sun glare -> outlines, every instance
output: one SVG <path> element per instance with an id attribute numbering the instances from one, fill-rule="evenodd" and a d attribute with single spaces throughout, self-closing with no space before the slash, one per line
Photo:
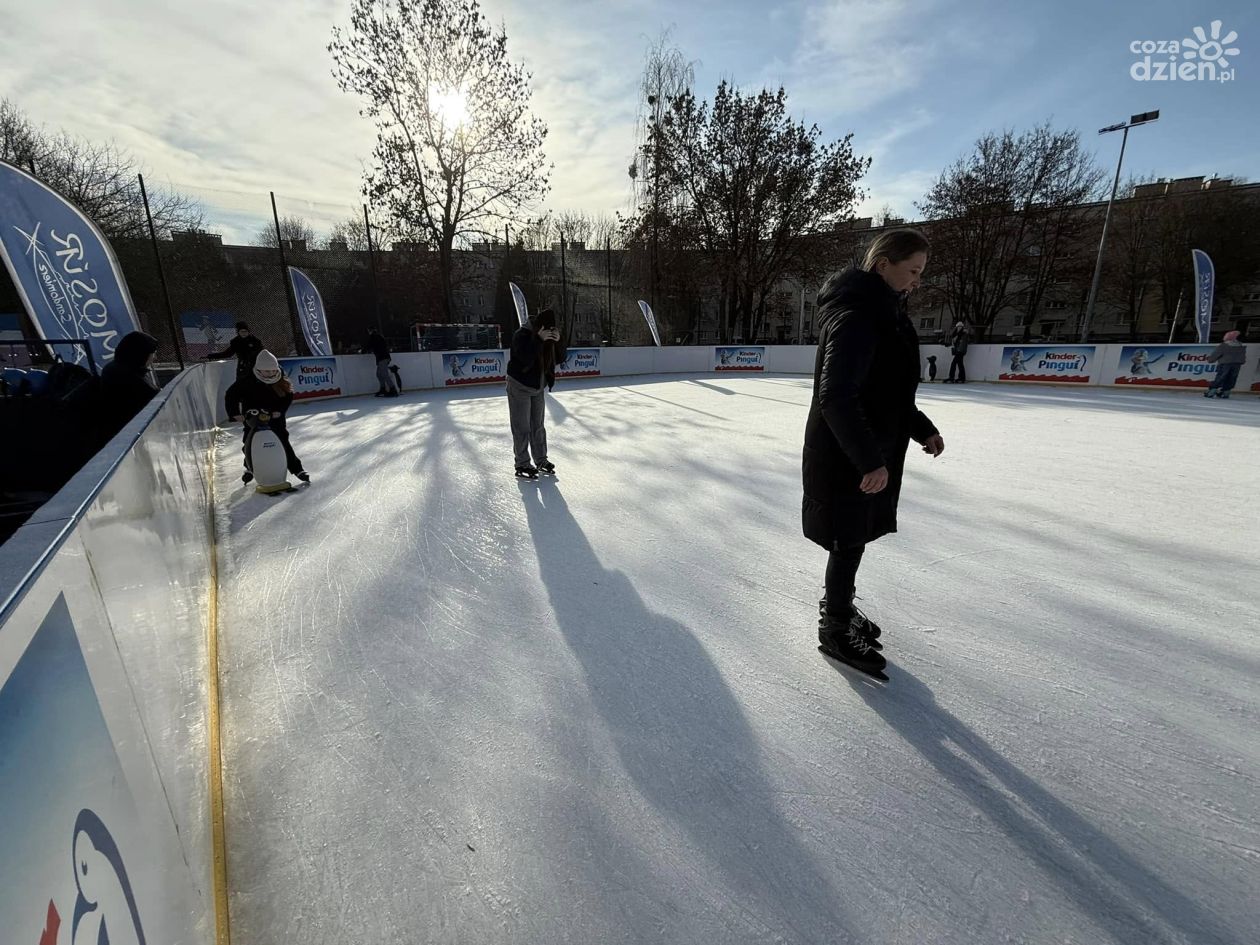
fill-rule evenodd
<path id="1" fill-rule="evenodd" d="M 429 91 L 429 103 L 435 117 L 442 123 L 445 128 L 452 130 L 462 126 L 468 120 L 468 112 L 466 99 L 462 91 L 458 89 L 453 90 L 432 86 Z"/>

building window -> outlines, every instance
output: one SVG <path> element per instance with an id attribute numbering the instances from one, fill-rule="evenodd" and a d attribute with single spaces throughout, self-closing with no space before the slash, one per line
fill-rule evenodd
<path id="1" fill-rule="evenodd" d="M 919 330 L 934 329 L 936 326 L 936 317 L 921 317 L 919 323 Z"/>
<path id="2" fill-rule="evenodd" d="M 1050 300 L 1045 303 L 1045 309 L 1049 311 L 1057 311 L 1066 309 L 1068 303 L 1058 300 Z"/>

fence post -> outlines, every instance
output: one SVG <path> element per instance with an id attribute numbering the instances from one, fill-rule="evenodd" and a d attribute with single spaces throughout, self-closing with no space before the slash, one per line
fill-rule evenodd
<path id="1" fill-rule="evenodd" d="M 169 328 L 172 334 L 172 340 L 179 365 L 182 371 L 185 365 L 182 353 L 181 337 L 174 320 L 172 304 L 161 258 L 153 220 L 147 195 L 147 191 L 142 174 L 137 174 L 158 272 L 159 278 L 165 302 Z"/>
<path id="2" fill-rule="evenodd" d="M 607 296 L 607 325 L 606 342 L 611 345 L 613 336 L 612 329 L 613 320 L 612 303 L 611 253 L 611 242 L 610 238 L 606 238 L 606 274 Z"/>
<path id="3" fill-rule="evenodd" d="M 375 322 L 378 333 L 382 333 L 381 311 L 379 285 L 368 208 L 366 203 L 363 207 L 365 228 L 372 280 L 374 301 Z"/>
<path id="4" fill-rule="evenodd" d="M 274 192 L 270 192 L 270 196 L 277 239 L 280 255 L 282 276 L 285 292 L 286 303 L 291 323 L 295 353 L 301 355 L 302 350 L 301 339 L 302 333 L 297 318 L 297 310 L 286 259 Z"/>

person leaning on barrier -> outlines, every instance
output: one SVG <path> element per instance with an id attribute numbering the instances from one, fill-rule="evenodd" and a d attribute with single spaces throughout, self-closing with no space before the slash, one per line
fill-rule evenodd
<path id="1" fill-rule="evenodd" d="M 1204 395 L 1209 398 L 1228 399 L 1235 385 L 1242 366 L 1247 362 L 1246 347 L 1240 342 L 1240 332 L 1235 330 L 1226 333 L 1223 340 L 1208 357 L 1209 362 L 1217 363 L 1217 373 Z"/>
<path id="2" fill-rule="evenodd" d="M 258 355 L 263 349 L 263 343 L 252 334 L 246 322 L 239 320 L 236 324 L 237 334 L 225 350 L 207 355 L 207 360 L 224 360 L 234 356 L 237 360 L 236 376 L 238 381 L 250 377 Z"/>
<path id="3" fill-rule="evenodd" d="M 120 340 L 112 360 L 101 370 L 99 410 L 101 441 L 106 443 L 133 419 L 152 399 L 159 391 L 151 379 L 150 366 L 158 347 L 156 338 L 139 331 L 129 333 Z"/>

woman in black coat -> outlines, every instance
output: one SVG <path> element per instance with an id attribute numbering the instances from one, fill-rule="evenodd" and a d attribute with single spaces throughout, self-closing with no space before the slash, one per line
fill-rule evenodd
<path id="1" fill-rule="evenodd" d="M 819 293 L 819 336 L 813 395 L 807 421 L 803 457 L 803 530 L 806 537 L 829 550 L 825 598 L 820 603 L 819 642 L 826 653 L 880 677 L 885 663 L 878 640 L 879 628 L 853 606 L 855 578 L 866 544 L 897 529 L 897 506 L 908 443 L 913 439 L 933 458 L 943 452 L 944 442 L 934 425 L 914 404 L 919 375 L 918 336 L 904 309 L 904 297 L 917 287 L 928 258 L 929 240 L 916 230 L 900 229 L 883 232 L 869 248 L 863 265 L 832 276 Z"/>
<path id="2" fill-rule="evenodd" d="M 151 381 L 150 366 L 158 347 L 156 339 L 148 334 L 136 331 L 126 334 L 117 345 L 113 358 L 103 369 L 100 376 L 100 414 L 101 418 L 100 441 L 102 445 L 123 429 L 159 392 Z"/>

